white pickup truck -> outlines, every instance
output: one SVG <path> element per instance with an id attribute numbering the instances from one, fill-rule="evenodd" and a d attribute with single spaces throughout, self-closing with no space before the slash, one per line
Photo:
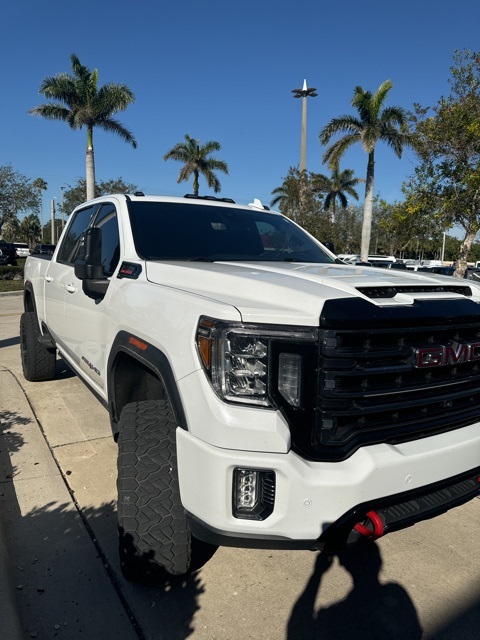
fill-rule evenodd
<path id="1" fill-rule="evenodd" d="M 40 381 L 55 377 L 57 351 L 108 408 L 114 437 L 118 442 L 118 513 L 120 558 L 125 577 L 134 580 L 156 575 L 186 573 L 194 565 L 196 549 L 203 544 L 298 549 L 331 549 L 364 538 L 376 538 L 464 503 L 480 493 L 480 287 L 467 280 L 345 264 L 292 221 L 260 205 L 239 206 L 229 199 L 156 197 L 141 194 L 101 196 L 74 210 L 53 256 L 28 257 L 25 269 L 24 309 L 20 328 L 23 371 L 27 380 Z"/>

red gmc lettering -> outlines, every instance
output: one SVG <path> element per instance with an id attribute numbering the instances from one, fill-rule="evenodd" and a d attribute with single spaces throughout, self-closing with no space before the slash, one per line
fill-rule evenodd
<path id="1" fill-rule="evenodd" d="M 415 351 L 416 358 L 415 367 L 420 368 L 433 367 L 442 366 L 443 357 L 444 353 L 444 347 L 434 347 L 418 349 Z"/>
<path id="2" fill-rule="evenodd" d="M 416 349 L 415 354 L 415 361 L 414 366 L 417 368 L 431 368 L 480 360 L 480 342 L 470 343 L 454 343 L 450 345 Z"/>
<path id="3" fill-rule="evenodd" d="M 442 364 L 448 365 L 449 364 L 456 364 L 462 362 L 467 362 L 470 349 L 470 347 L 468 344 L 462 344 L 454 343 L 453 345 L 449 345 L 445 347 L 444 358 Z"/>

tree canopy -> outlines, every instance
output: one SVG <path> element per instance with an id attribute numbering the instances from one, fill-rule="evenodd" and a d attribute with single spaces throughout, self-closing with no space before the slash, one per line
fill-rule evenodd
<path id="1" fill-rule="evenodd" d="M 86 182 L 84 178 L 79 178 L 75 184 L 64 190 L 62 202 L 58 207 L 63 214 L 68 215 L 78 206 L 82 204 L 85 200 L 85 184 Z M 133 193 L 139 190 L 137 186 L 131 183 L 124 181 L 122 177 L 106 180 L 95 184 L 94 196 L 96 197 L 116 193 Z"/>
<path id="2" fill-rule="evenodd" d="M 458 50 L 454 55 L 454 64 L 451 68 L 451 94 L 440 98 L 436 106 L 430 108 L 415 104 L 415 110 L 411 117 L 414 145 L 420 161 L 406 189 L 408 206 L 412 215 L 422 216 L 434 220 L 442 232 L 456 225 L 462 227 L 465 234 L 460 249 L 455 274 L 462 277 L 467 266 L 467 259 L 474 240 L 480 229 L 480 53 Z"/>
<path id="3" fill-rule="evenodd" d="M 222 171 L 228 175 L 228 165 L 223 161 L 209 155 L 215 151 L 220 151 L 221 147 L 220 143 L 216 141 L 209 141 L 200 146 L 200 141 L 186 134 L 185 137 L 185 142 L 178 143 L 164 155 L 164 160 L 172 159 L 184 163 L 177 178 L 177 183 L 189 180 L 193 174 L 193 193 L 198 196 L 199 192 L 199 178 L 200 174 L 204 177 L 207 182 L 208 187 L 213 189 L 215 193 L 221 192 L 221 185 L 219 180 L 215 173 L 217 171 Z"/>
<path id="4" fill-rule="evenodd" d="M 334 118 L 321 130 L 319 137 L 321 144 L 328 145 L 333 136 L 339 133 L 346 134 L 334 142 L 324 153 L 323 159 L 332 169 L 337 165 L 344 154 L 352 145 L 360 143 L 368 156 L 367 166 L 361 249 L 362 260 L 366 260 L 369 253 L 374 189 L 375 146 L 380 141 L 385 142 L 391 147 L 398 157 L 401 157 L 404 145 L 409 143 L 406 112 L 399 106 L 383 107 L 388 94 L 393 87 L 393 83 L 388 79 L 373 93 L 358 86 L 354 89 L 354 95 L 350 104 L 357 110 L 357 116 L 345 115 Z"/>
<path id="5" fill-rule="evenodd" d="M 355 188 L 362 180 L 354 176 L 354 171 L 350 169 L 340 170 L 339 166 L 335 165 L 332 170 L 330 177 L 323 174 L 314 174 L 314 188 L 317 188 L 319 192 L 325 194 L 323 209 L 330 212 L 332 222 L 335 222 L 336 205 L 337 199 L 342 208 L 346 208 L 348 204 L 347 195 L 350 195 L 354 200 L 358 201 L 359 197 Z"/>
<path id="6" fill-rule="evenodd" d="M 79 130 L 85 127 L 87 135 L 86 158 L 86 196 L 88 200 L 94 197 L 95 174 L 93 136 L 93 129 L 97 127 L 117 135 L 135 149 L 137 145 L 134 135 L 113 117 L 117 112 L 125 110 L 135 99 L 133 92 L 124 84 L 109 83 L 100 87 L 98 86 L 99 74 L 97 68 L 92 71 L 82 64 L 76 54 L 71 54 L 71 62 L 73 74 L 61 73 L 55 76 L 45 78 L 39 87 L 39 92 L 50 101 L 46 104 L 40 105 L 30 110 L 30 114 L 53 120 L 59 120 L 65 122 L 73 129 Z"/>
<path id="7" fill-rule="evenodd" d="M 33 210 L 37 211 L 40 203 L 38 190 L 30 180 L 7 164 L 8 165 L 0 166 L 0 234 L 2 229 L 6 224 L 14 222 L 17 218 L 19 213 L 24 213 Z"/>

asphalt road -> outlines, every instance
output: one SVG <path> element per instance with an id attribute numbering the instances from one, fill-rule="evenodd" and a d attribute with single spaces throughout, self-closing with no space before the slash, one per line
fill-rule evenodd
<path id="1" fill-rule="evenodd" d="M 480 502 L 478 498 L 453 511 L 332 559 L 319 553 L 220 548 L 194 576 L 148 587 L 127 583 L 121 576 L 117 557 L 115 500 L 116 446 L 111 437 L 107 413 L 90 392 L 59 359 L 55 381 L 29 384 L 21 374 L 18 333 L 22 297 L 0 295 L 0 513 L 3 517 L 17 609 L 25 638 L 48 638 L 116 640 L 144 639 L 159 640 L 295 640 L 396 638 L 406 640 L 421 638 L 476 640 L 480 637 L 480 561 L 478 552 Z"/>

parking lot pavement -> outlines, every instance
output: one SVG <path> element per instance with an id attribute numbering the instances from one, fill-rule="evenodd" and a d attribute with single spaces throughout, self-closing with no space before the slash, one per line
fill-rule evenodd
<path id="1" fill-rule="evenodd" d="M 480 626 L 480 563 L 477 551 L 480 500 L 476 499 L 438 518 L 386 537 L 378 542 L 333 558 L 314 553 L 220 548 L 197 574 L 162 585 L 140 586 L 125 582 L 119 571 L 116 543 L 115 484 L 116 451 L 105 410 L 59 358 L 56 380 L 44 383 L 27 383 L 21 375 L 18 340 L 21 298 L 0 296 L 0 415 L 1 419 L 0 454 L 1 509 L 5 518 L 10 566 L 18 610 L 25 637 L 99 638 L 167 640 L 185 638 L 196 640 L 310 640 L 348 638 L 432 638 L 443 640 L 477 640 Z"/>

